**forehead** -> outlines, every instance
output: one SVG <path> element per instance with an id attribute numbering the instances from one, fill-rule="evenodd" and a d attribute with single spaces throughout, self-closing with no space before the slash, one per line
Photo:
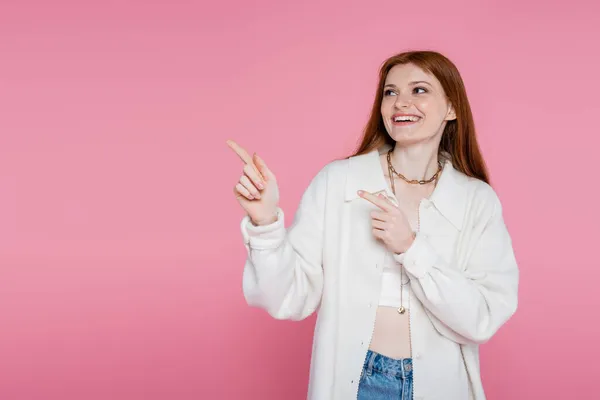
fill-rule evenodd
<path id="1" fill-rule="evenodd" d="M 439 87 L 440 84 L 436 77 L 426 72 L 419 67 L 413 64 L 404 64 L 402 65 L 397 65 L 391 68 L 386 77 L 385 84 L 394 84 L 398 86 L 408 84 L 409 82 L 420 81 L 424 81 Z"/>

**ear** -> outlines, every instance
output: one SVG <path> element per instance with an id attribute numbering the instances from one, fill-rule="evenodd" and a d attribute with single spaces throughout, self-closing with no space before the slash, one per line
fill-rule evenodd
<path id="1" fill-rule="evenodd" d="M 450 104 L 448 112 L 446 118 L 446 120 L 454 120 L 458 117 L 456 117 L 456 113 L 454 107 Z"/>

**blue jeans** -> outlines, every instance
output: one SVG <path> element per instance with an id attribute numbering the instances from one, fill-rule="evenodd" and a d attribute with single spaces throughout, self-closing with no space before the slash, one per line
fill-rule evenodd
<path id="1" fill-rule="evenodd" d="M 413 376 L 413 367 L 411 358 L 407 358 L 399 360 L 390 358 L 375 352 L 368 350 L 365 360 L 360 380 L 358 392 L 358 400 L 412 400 Z"/>

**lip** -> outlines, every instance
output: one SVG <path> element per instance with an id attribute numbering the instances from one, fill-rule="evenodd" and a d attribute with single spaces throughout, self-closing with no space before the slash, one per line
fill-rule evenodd
<path id="1" fill-rule="evenodd" d="M 407 126 L 419 123 L 422 119 L 422 117 L 418 115 L 414 114 L 404 113 L 396 113 L 392 115 L 391 120 L 392 125 L 397 126 Z M 408 116 L 420 118 L 416 121 L 409 121 L 397 122 L 396 123 L 395 118 L 401 116 Z"/>
<path id="2" fill-rule="evenodd" d="M 406 113 L 396 113 L 391 116 L 392 120 L 397 117 L 400 116 L 412 116 L 416 117 L 421 118 L 419 115 Z"/>

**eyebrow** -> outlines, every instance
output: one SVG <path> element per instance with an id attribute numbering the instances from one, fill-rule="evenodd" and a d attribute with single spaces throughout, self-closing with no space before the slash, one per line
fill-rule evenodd
<path id="1" fill-rule="evenodd" d="M 412 81 L 414 82 L 410 82 L 409 85 L 424 84 L 426 84 L 432 87 L 434 87 L 431 84 L 425 81 Z M 387 84 L 383 87 L 391 87 L 396 88 L 396 85 L 392 84 Z"/>

